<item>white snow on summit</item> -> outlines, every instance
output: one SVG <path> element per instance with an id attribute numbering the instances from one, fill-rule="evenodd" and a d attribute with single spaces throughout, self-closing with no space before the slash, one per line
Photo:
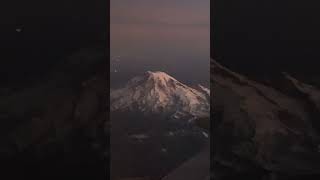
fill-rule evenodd
<path id="1" fill-rule="evenodd" d="M 209 100 L 206 94 L 190 87 L 180 82 L 171 76 L 163 72 L 159 71 L 155 72 L 148 71 L 140 76 L 136 76 L 128 82 L 124 88 L 111 91 L 111 111 L 122 110 L 138 110 L 142 112 L 161 113 L 167 113 L 173 116 L 178 116 L 209 117 Z"/>

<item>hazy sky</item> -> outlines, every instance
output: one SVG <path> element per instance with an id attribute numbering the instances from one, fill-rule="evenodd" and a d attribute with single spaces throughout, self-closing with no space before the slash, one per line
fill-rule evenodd
<path id="1" fill-rule="evenodd" d="M 191 82 L 204 82 L 209 81 L 209 72 L 210 42 L 209 38 L 210 32 L 210 0 L 111 0 L 111 56 L 121 56 L 122 65 L 119 67 L 119 72 L 124 72 L 137 73 L 147 70 L 161 70 L 169 73 L 179 79 L 183 78 Z"/>

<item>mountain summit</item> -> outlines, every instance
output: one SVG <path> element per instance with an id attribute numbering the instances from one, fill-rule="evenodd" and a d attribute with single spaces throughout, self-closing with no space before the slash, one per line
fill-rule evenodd
<path id="1" fill-rule="evenodd" d="M 209 100 L 207 94 L 190 87 L 180 82 L 164 72 L 156 71 L 157 72 L 148 71 L 143 74 L 132 78 L 123 88 L 111 91 L 111 111 L 118 111 L 133 110 L 145 113 L 163 113 L 176 118 L 185 117 L 193 117 L 197 118 L 209 116 Z"/>

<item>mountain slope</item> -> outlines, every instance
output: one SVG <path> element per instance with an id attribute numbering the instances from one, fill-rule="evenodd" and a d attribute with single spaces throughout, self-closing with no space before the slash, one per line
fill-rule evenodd
<path id="1" fill-rule="evenodd" d="M 61 177 L 93 179 L 106 178 L 107 160 L 109 148 L 108 146 L 109 128 L 104 129 L 104 124 L 109 124 L 109 119 L 107 119 L 107 102 L 108 97 L 106 93 L 108 90 L 106 83 L 108 77 L 104 67 L 106 67 L 106 63 L 103 51 L 96 49 L 81 49 L 65 59 L 63 64 L 58 64 L 49 75 L 48 80 L 27 85 L 15 90 L 11 90 L 9 95 L 1 95 L 0 110 L 1 129 L 0 158 L 5 171 L 13 179 L 44 179 L 60 179 Z"/>
<path id="2" fill-rule="evenodd" d="M 320 163 L 320 153 L 318 152 L 319 134 L 315 125 L 315 114 L 320 114 L 316 107 L 317 98 L 320 91 L 312 86 L 301 83 L 288 75 L 285 83 L 291 91 L 299 92 L 302 96 L 287 92 L 283 89 L 281 89 L 253 81 L 224 67 L 212 59 L 211 66 L 212 73 L 211 80 L 211 87 L 214 91 L 213 96 L 213 135 L 215 144 L 214 155 L 215 162 L 232 168 L 235 172 L 246 171 L 250 171 L 250 167 L 258 167 L 268 171 L 285 173 L 291 175 L 301 173 L 315 173 L 319 172 Z M 309 97 L 308 101 L 301 97 Z"/>
<path id="3" fill-rule="evenodd" d="M 120 89 L 112 90 L 110 96 L 110 104 L 111 110 L 110 117 L 112 124 L 110 141 L 111 139 L 112 169 L 111 174 L 112 179 L 131 177 L 150 177 L 150 179 L 159 179 L 171 172 L 190 158 L 194 156 L 201 151 L 209 143 L 209 136 L 207 130 L 199 128 L 196 123 L 209 119 L 209 89 L 198 87 L 192 88 L 180 82 L 174 78 L 163 72 L 153 72 L 149 71 L 131 79 L 124 87 Z M 207 166 L 202 170 L 207 172 L 209 168 L 206 163 L 197 167 Z M 207 153 L 207 160 L 209 160 L 209 153 Z M 150 164 L 151 159 L 153 163 Z"/>
<path id="4" fill-rule="evenodd" d="M 111 110 L 114 111 L 137 110 L 146 113 L 156 113 L 167 114 L 175 118 L 186 117 L 209 117 L 209 100 L 207 94 L 190 87 L 180 82 L 174 78 L 163 72 L 153 72 L 149 71 L 141 75 L 135 77 L 128 82 L 124 88 L 111 91 Z"/>

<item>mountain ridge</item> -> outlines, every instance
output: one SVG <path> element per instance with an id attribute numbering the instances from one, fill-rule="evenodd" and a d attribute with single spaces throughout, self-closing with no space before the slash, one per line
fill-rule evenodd
<path id="1" fill-rule="evenodd" d="M 282 86 L 255 81 L 247 77 L 237 73 L 223 66 L 216 61 L 211 60 L 211 89 L 214 89 L 212 105 L 212 121 L 214 125 L 213 135 L 215 146 L 213 155 L 215 163 L 226 166 L 234 170 L 235 173 L 247 173 L 251 171 L 248 167 L 259 167 L 263 172 L 280 173 L 290 176 L 294 176 L 298 174 L 311 174 L 319 172 L 319 134 L 317 120 L 320 114 L 319 104 L 319 96 L 320 92 L 316 87 L 301 82 L 286 73 L 281 80 Z M 220 176 L 218 172 L 214 172 L 214 176 Z M 240 164 L 243 169 L 239 169 Z"/>

